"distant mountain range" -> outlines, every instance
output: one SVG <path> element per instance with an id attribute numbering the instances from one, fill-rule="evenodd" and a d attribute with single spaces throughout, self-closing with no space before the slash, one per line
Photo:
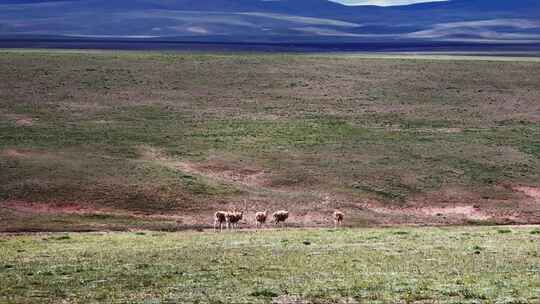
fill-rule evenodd
<path id="1" fill-rule="evenodd" d="M 283 42 L 326 42 L 433 41 L 499 43 L 540 43 L 540 0 L 453 0 L 401 6 L 380 7 L 374 6 L 347 6 L 325 0 L 70 0 L 49 1 L 45 0 L 1 0 L 0 5 L 0 37 L 29 37 L 39 35 L 70 37 L 160 39 L 175 39 L 187 41 Z"/>

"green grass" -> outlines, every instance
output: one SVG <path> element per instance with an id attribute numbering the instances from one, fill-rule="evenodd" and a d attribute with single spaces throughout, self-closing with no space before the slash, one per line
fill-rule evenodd
<path id="1" fill-rule="evenodd" d="M 210 212 L 215 201 L 234 203 L 245 199 L 264 201 L 270 209 L 283 203 L 310 208 L 322 199 L 320 193 L 328 193 L 340 200 L 356 202 L 371 200 L 390 205 L 398 205 L 429 195 L 434 204 L 446 204 L 447 198 L 431 194 L 458 188 L 462 202 L 493 206 L 493 200 L 511 204 L 522 200 L 511 188 L 500 185 L 540 185 L 540 128 L 537 108 L 540 95 L 538 61 L 499 61 L 459 59 L 441 60 L 411 57 L 383 58 L 344 56 L 172 54 L 124 52 L 0 52 L 0 201 L 52 202 L 67 201 L 98 207 L 113 207 L 121 210 L 149 212 Z M 268 172 L 264 185 L 249 187 L 178 169 L 177 162 L 189 162 L 241 170 L 245 168 Z M 167 161 L 145 158 L 143 151 L 154 149 Z M 17 119 L 32 118 L 32 125 L 19 125 Z M 24 155 L 8 155 L 13 149 Z"/>
<path id="2" fill-rule="evenodd" d="M 206 232 L 170 233 L 158 232 L 51 234 L 0 237 L 0 302 L 5 303 L 178 303 L 268 303 L 295 299 L 313 303 L 342 303 L 347 300 L 353 303 L 538 303 L 540 299 L 540 265 L 539 236 L 532 233 L 535 228 L 512 228 L 512 233 L 501 233 L 497 227 L 478 227 L 474 228 L 418 228 L 343 230 L 324 229 L 314 230 L 283 230 L 213 234 Z"/>

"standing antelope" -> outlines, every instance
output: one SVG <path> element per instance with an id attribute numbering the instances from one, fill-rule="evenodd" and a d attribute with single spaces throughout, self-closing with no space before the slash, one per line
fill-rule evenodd
<path id="1" fill-rule="evenodd" d="M 214 215 L 214 231 L 217 232 L 217 228 L 219 225 L 219 229 L 220 233 L 223 229 L 223 225 L 227 222 L 227 216 L 228 212 L 222 211 L 216 211 Z"/>
<path id="2" fill-rule="evenodd" d="M 243 217 L 243 211 L 239 212 L 235 211 L 231 212 L 229 212 L 226 214 L 227 226 L 229 229 L 238 229 L 238 223 Z"/>
<path id="3" fill-rule="evenodd" d="M 344 213 L 340 212 L 342 211 L 335 210 L 333 214 L 334 220 L 334 227 L 337 228 L 337 226 L 342 226 L 342 225 L 344 218 Z"/>
<path id="4" fill-rule="evenodd" d="M 256 220 L 256 228 L 258 228 L 265 224 L 268 216 L 268 211 L 266 210 L 263 212 L 257 212 L 255 216 Z"/>
<path id="5" fill-rule="evenodd" d="M 281 210 L 273 213 L 273 215 L 272 215 L 274 223 L 277 225 L 280 223 L 284 224 L 287 219 L 289 215 L 289 212 L 285 210 Z"/>

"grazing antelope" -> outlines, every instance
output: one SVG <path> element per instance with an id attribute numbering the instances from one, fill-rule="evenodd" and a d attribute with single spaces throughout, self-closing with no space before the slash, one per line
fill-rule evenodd
<path id="1" fill-rule="evenodd" d="M 265 224 L 268 216 L 268 211 L 265 210 L 264 212 L 257 212 L 255 216 L 256 220 L 256 228 L 258 228 Z"/>
<path id="2" fill-rule="evenodd" d="M 333 214 L 334 220 L 334 227 L 337 228 L 337 226 L 341 226 L 343 222 L 344 218 L 344 213 L 340 212 L 342 211 L 335 210 Z"/>
<path id="3" fill-rule="evenodd" d="M 281 210 L 273 213 L 272 218 L 273 216 L 273 220 L 276 225 L 280 223 L 282 223 L 283 226 L 286 220 L 287 220 L 289 216 L 289 212 L 285 210 Z"/>
<path id="4" fill-rule="evenodd" d="M 221 232 L 223 229 L 223 227 L 227 221 L 227 216 L 228 212 L 222 211 L 216 211 L 214 215 L 214 231 L 217 232 L 217 228 L 219 225 L 219 231 Z"/>

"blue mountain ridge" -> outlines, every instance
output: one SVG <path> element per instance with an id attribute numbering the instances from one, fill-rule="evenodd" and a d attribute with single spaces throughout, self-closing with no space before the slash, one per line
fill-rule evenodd
<path id="1" fill-rule="evenodd" d="M 388 7 L 366 6 L 347 6 L 326 0 L 73 0 L 3 0 L 0 4 L 0 36 L 14 36 L 43 35 L 77 37 L 100 37 L 159 38 L 205 41 L 247 41 L 270 42 L 305 41 L 348 41 L 352 42 L 375 41 L 457 41 L 503 43 L 540 43 L 540 0 L 455 0 Z"/>

